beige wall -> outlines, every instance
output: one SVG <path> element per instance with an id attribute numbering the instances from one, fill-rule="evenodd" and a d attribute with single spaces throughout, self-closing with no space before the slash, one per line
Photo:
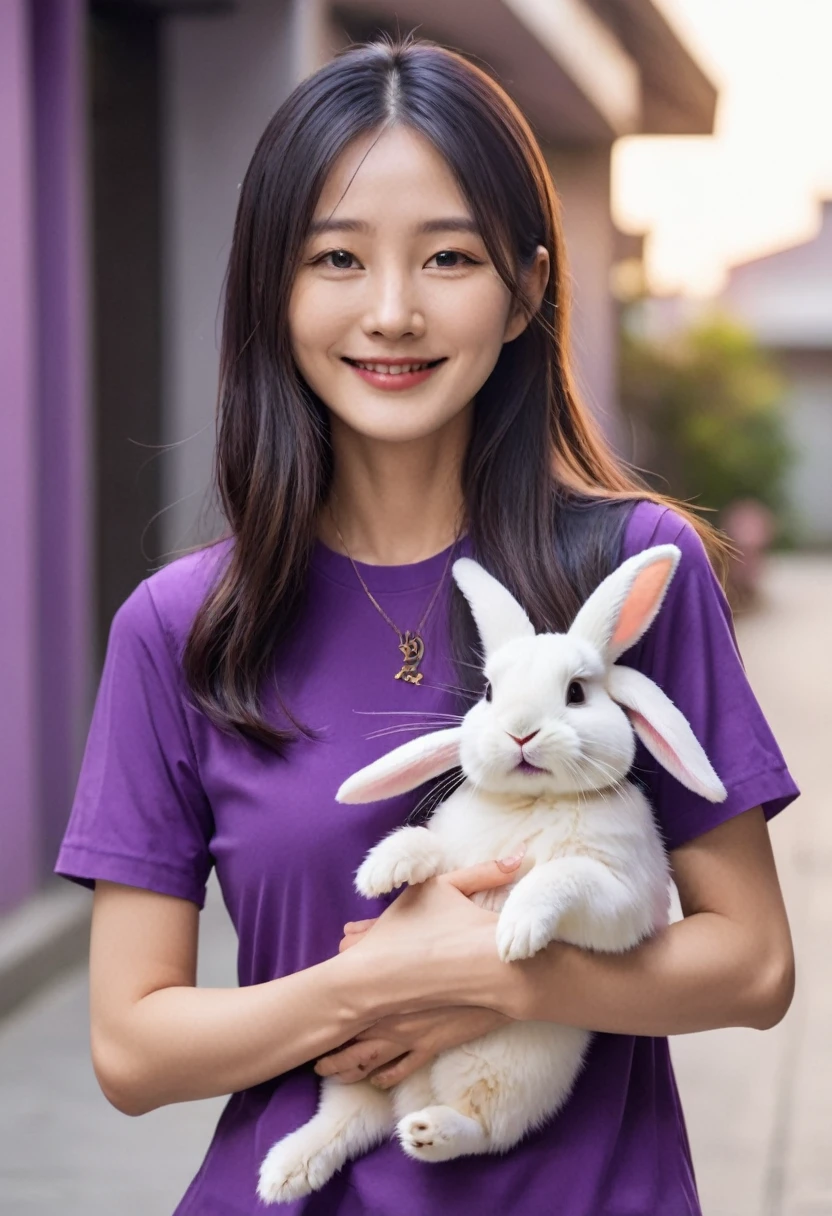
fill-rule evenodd
<path id="1" fill-rule="evenodd" d="M 797 458 L 788 479 L 788 496 L 797 516 L 801 542 L 827 547 L 832 545 L 832 349 L 814 351 L 791 351 L 778 353 L 778 359 L 788 379 L 789 387 L 786 408 L 789 435 L 796 448 Z"/>
<path id="2" fill-rule="evenodd" d="M 561 203 L 573 297 L 572 324 L 573 361 L 582 395 L 618 451 L 623 440 L 617 401 L 617 323 L 615 302 L 610 291 L 610 273 L 614 258 L 614 233 L 610 208 L 610 146 L 571 149 L 548 148 L 547 158 Z"/>
<path id="3" fill-rule="evenodd" d="M 280 0 L 249 0 L 230 12 L 170 17 L 164 23 L 164 110 L 165 118 L 164 181 L 165 299 L 164 360 L 166 443 L 175 445 L 163 457 L 164 544 L 168 552 L 216 535 L 217 518 L 203 508 L 211 478 L 221 322 L 219 307 L 241 181 L 258 140 L 273 113 L 294 85 L 294 63 L 301 56 L 291 5 Z"/>

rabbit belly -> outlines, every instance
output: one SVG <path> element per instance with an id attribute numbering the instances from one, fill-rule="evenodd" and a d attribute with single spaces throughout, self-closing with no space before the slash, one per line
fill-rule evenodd
<path id="1" fill-rule="evenodd" d="M 554 1115 L 566 1101 L 581 1067 L 591 1035 L 587 1030 L 541 1022 L 529 1022 L 502 1027 L 472 1042 L 440 1054 L 429 1068 L 431 1101 L 418 1110 L 404 1111 L 401 1099 L 395 1100 L 396 1113 L 400 1116 L 396 1130 L 401 1146 L 409 1156 L 421 1161 L 441 1161 L 467 1155 L 506 1151 Z M 415 1091 L 426 1097 L 424 1084 Z"/>
<path id="2" fill-rule="evenodd" d="M 480 907 L 500 913 L 514 890 L 535 871 L 558 861 L 565 862 L 562 878 L 572 883 L 578 871 L 584 869 L 589 879 L 591 861 L 604 868 L 622 887 L 617 891 L 599 875 L 602 884 L 613 898 L 599 905 L 601 928 L 611 932 L 616 944 L 607 941 L 608 932 L 555 935 L 582 947 L 617 950 L 631 945 L 667 923 L 670 872 L 667 856 L 648 801 L 640 789 L 631 782 L 623 782 L 615 793 L 596 796 L 541 798 L 532 806 L 518 808 L 507 796 L 504 807 L 495 799 L 484 800 L 474 792 L 462 797 L 462 787 L 436 809 L 427 829 L 436 833 L 449 870 L 515 853 L 524 844 L 527 851 L 510 884 L 471 896 Z M 633 930 L 628 942 L 625 922 L 630 922 Z M 535 875 L 535 886 L 542 876 Z"/>

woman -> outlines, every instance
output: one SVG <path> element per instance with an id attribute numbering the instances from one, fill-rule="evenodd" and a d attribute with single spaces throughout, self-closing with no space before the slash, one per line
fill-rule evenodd
<path id="1" fill-rule="evenodd" d="M 136 1115 L 166 1104 L 231 1093 L 204 1164 L 177 1209 L 178 1216 L 246 1216 L 262 1208 L 255 1194 L 259 1164 L 271 1145 L 315 1113 L 319 1071 L 390 1086 L 445 1048 L 470 1040 L 510 1018 L 550 1019 L 599 1031 L 573 1094 L 560 1115 L 506 1156 L 471 1157 L 431 1166 L 409 1160 L 392 1140 L 348 1165 L 321 1189 L 279 1210 L 312 1214 L 557 1213 L 561 1216 L 682 1216 L 700 1211 L 665 1035 L 729 1025 L 771 1027 L 791 1002 L 793 957 L 765 822 L 799 794 L 745 677 L 725 599 L 707 554 L 720 555 L 720 538 L 680 503 L 649 492 L 622 467 L 575 395 L 568 369 L 568 293 L 556 202 L 541 151 L 512 101 L 482 70 L 427 42 L 356 46 L 301 84 L 269 123 L 242 185 L 227 281 L 221 360 L 217 476 L 231 535 L 143 581 L 116 614 L 73 812 L 56 870 L 95 889 L 91 961 L 92 1060 L 103 1091 L 118 1109 Z M 656 623 L 624 659 L 655 679 L 686 714 L 729 792 L 725 803 L 711 805 L 681 787 L 639 748 L 631 777 L 644 783 L 669 847 L 686 918 L 624 958 L 594 955 L 556 943 L 526 963 L 500 964 L 493 941 L 496 917 L 466 896 L 511 880 L 512 861 L 459 871 L 374 903 L 357 897 L 351 880 L 367 849 L 442 789 L 352 808 L 333 802 L 341 781 L 415 730 L 442 723 L 484 693 L 471 617 L 447 572 L 453 556 L 472 554 L 513 590 L 539 629 L 565 630 L 585 596 L 627 555 L 672 540 L 683 556 Z M 213 864 L 239 936 L 239 990 L 195 988 L 198 913 Z"/>

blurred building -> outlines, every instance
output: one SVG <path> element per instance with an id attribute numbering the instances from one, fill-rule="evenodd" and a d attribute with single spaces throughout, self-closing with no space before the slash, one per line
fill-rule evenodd
<path id="1" fill-rule="evenodd" d="M 116 608 L 159 559 L 213 531 L 211 513 L 201 514 L 212 459 L 220 296 L 240 181 L 268 117 L 299 80 L 352 40 L 409 29 L 472 55 L 495 72 L 522 106 L 544 146 L 560 193 L 576 294 L 574 331 L 578 373 L 588 400 L 615 443 L 619 437 L 615 404 L 615 302 L 610 291 L 611 268 L 620 254 L 610 214 L 610 151 L 616 137 L 634 132 L 707 134 L 712 130 L 716 97 L 712 84 L 650 0 L 368 0 L 359 3 L 292 0 L 5 0 L 0 7 L 0 290 L 3 402 L 0 417 L 0 498 L 5 519 L 3 579 L 0 583 L 0 664 L 4 692 L 0 724 L 0 909 L 17 905 L 49 876 L 69 807 L 109 621 Z"/>
<path id="2" fill-rule="evenodd" d="M 798 454 L 789 476 L 788 491 L 792 505 L 800 515 L 801 539 L 808 544 L 832 546 L 832 336 L 832 199 L 823 203 L 820 229 L 814 240 L 734 267 L 719 303 L 751 328 L 761 345 L 775 355 L 789 382 L 789 395 L 786 404 L 790 435 Z"/>

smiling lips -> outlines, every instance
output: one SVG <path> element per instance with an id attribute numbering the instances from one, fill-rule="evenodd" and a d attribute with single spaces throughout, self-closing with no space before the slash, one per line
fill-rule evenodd
<path id="1" fill-rule="evenodd" d="M 344 360 L 362 379 L 376 387 L 388 390 L 399 391 L 413 387 L 426 381 L 444 359 L 419 362 L 412 359 L 383 359 L 367 362 L 349 359 L 345 357 Z"/>

